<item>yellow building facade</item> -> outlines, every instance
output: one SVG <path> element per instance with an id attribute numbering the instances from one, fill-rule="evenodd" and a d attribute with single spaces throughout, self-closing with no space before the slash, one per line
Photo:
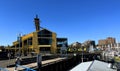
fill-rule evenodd
<path id="1" fill-rule="evenodd" d="M 22 36 L 21 35 L 21 39 L 22 40 L 13 42 L 14 47 L 19 48 L 20 46 L 20 51 L 24 54 L 28 54 L 29 52 L 44 53 L 56 53 L 57 48 L 56 45 L 56 33 L 50 31 L 46 29 L 41 29 L 43 30 L 33 32 L 29 34 Z"/>

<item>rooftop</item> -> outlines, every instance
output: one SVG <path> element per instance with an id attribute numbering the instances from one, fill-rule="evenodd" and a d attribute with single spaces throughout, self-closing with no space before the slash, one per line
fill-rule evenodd
<path id="1" fill-rule="evenodd" d="M 114 69 L 112 69 L 108 67 L 108 63 L 96 60 L 92 61 L 86 62 L 81 63 L 69 71 L 117 71 Z"/>

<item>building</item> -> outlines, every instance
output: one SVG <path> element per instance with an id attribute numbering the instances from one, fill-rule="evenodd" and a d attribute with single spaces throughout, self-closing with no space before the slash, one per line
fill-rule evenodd
<path id="1" fill-rule="evenodd" d="M 83 62 L 79 64 L 70 70 L 71 71 L 120 71 L 114 68 L 112 68 L 112 64 L 110 68 L 110 64 L 106 62 L 103 62 L 98 60 L 94 60 L 94 61 Z"/>
<path id="2" fill-rule="evenodd" d="M 106 45 L 107 43 L 108 42 L 104 39 L 100 39 L 102 40 L 98 40 L 98 45 Z"/>
<path id="3" fill-rule="evenodd" d="M 108 45 L 109 44 L 115 44 L 116 43 L 116 39 L 111 37 L 109 37 L 106 39 Z"/>
<path id="4" fill-rule="evenodd" d="M 41 53 L 54 53 L 52 54 L 59 52 L 58 50 L 60 49 L 59 43 L 62 44 L 64 43 L 61 42 L 65 42 L 64 44 L 67 45 L 67 38 L 57 38 L 57 34 L 56 33 L 49 30 L 45 28 L 43 28 L 39 26 L 40 24 L 39 18 L 36 16 L 36 18 L 34 18 L 35 26 L 36 27 L 36 31 L 32 32 L 32 33 L 21 36 L 19 36 L 18 40 L 14 42 L 13 43 L 12 49 L 13 48 L 14 48 L 17 55 L 18 52 L 21 52 L 23 54 L 27 54 L 32 52 Z"/>
<path id="5" fill-rule="evenodd" d="M 95 46 L 95 41 L 93 40 L 88 40 L 83 43 L 84 45 L 89 47 L 89 46 L 93 45 L 94 48 Z"/>
<path id="6" fill-rule="evenodd" d="M 64 53 L 66 53 L 68 45 L 68 41 L 67 38 L 57 38 L 57 53 L 61 53 L 61 51 Z"/>
<path id="7" fill-rule="evenodd" d="M 70 44 L 68 48 L 68 52 L 72 53 L 70 52 L 74 53 L 77 53 L 81 51 L 82 51 L 81 43 L 79 42 L 75 42 L 71 44 Z"/>
<path id="8" fill-rule="evenodd" d="M 4 46 L 0 46 L 0 52 L 4 51 L 5 49 L 5 47 Z"/>
<path id="9" fill-rule="evenodd" d="M 105 46 L 109 45 L 113 47 L 114 45 L 115 43 L 116 45 L 116 39 L 111 37 L 109 37 L 105 39 L 98 40 L 98 45 L 101 46 Z"/>

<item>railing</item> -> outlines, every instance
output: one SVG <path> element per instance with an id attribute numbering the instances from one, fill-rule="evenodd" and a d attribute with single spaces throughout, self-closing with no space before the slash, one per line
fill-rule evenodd
<path id="1" fill-rule="evenodd" d="M 9 71 L 5 68 L 1 68 L 0 66 L 0 71 Z"/>
<path id="2" fill-rule="evenodd" d="M 24 71 L 36 71 L 36 70 L 29 68 L 29 67 L 17 65 L 17 67 L 24 68 Z"/>

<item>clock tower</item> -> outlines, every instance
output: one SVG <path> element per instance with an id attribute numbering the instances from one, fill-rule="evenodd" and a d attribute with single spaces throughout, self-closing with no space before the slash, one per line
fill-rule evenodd
<path id="1" fill-rule="evenodd" d="M 34 17 L 34 19 L 36 31 L 39 31 L 40 29 L 40 22 L 37 14 L 35 19 Z"/>

